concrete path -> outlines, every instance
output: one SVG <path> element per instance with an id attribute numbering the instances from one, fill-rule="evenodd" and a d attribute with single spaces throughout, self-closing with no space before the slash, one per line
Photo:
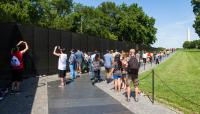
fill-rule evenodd
<path id="1" fill-rule="evenodd" d="M 98 88 L 92 85 L 87 75 L 83 75 L 81 78 L 77 78 L 74 82 L 69 83 L 66 87 L 62 88 L 58 88 L 59 82 L 60 81 L 56 81 L 48 82 L 48 104 L 49 114 L 134 114 L 126 108 L 117 101 L 107 94 Z"/>
<path id="2" fill-rule="evenodd" d="M 155 102 L 153 105 L 152 103 L 148 97 L 142 93 L 139 96 L 139 102 L 135 102 L 132 96 L 131 102 L 127 102 L 125 97 L 126 93 L 125 90 L 122 90 L 121 93 L 115 93 L 113 87 L 114 89 L 114 85 L 113 83 L 107 84 L 105 81 L 97 84 L 96 85 L 96 86 L 114 98 L 120 102 L 120 103 L 131 111 L 137 114 L 168 114 L 172 114 L 183 113 L 181 112 L 176 110 L 171 107 Z M 143 64 L 138 72 L 141 73 L 152 69 L 156 67 L 156 65 L 155 64 L 151 64 L 153 65 L 147 63 L 145 69 L 144 68 Z M 169 58 L 164 58 L 162 62 L 163 62 Z M 102 70 L 101 74 L 104 75 L 104 70 Z"/>
<path id="3" fill-rule="evenodd" d="M 158 103 L 152 104 L 148 98 L 142 95 L 140 96 L 140 100 L 137 104 L 132 98 L 130 103 L 126 102 L 124 92 L 118 94 L 113 91 L 112 86 L 113 88 L 112 82 L 108 85 L 104 82 L 96 84 L 96 86 L 92 86 L 89 79 L 88 75 L 86 74 L 72 82 L 62 89 L 63 88 L 58 88 L 58 79 L 57 75 L 48 76 L 44 77 L 34 77 L 23 81 L 22 86 L 22 90 L 21 94 L 10 95 L 4 100 L 0 102 L 0 114 L 62 114 L 120 114 L 156 114 L 160 113 L 165 114 L 170 114 L 179 113 L 181 112 L 176 112 L 172 110 L 167 106 Z M 149 69 L 153 67 L 147 66 L 146 68 Z M 142 68 L 140 72 L 143 72 Z"/>

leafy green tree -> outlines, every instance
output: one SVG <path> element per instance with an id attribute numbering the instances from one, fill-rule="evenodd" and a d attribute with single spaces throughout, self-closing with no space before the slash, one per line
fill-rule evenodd
<path id="1" fill-rule="evenodd" d="M 155 23 L 155 19 L 153 17 L 149 17 L 137 4 L 126 5 L 126 4 L 117 5 L 113 2 L 104 2 L 97 7 L 96 8 L 82 5 L 82 4 L 73 3 L 73 0 L 0 0 L 0 22 L 16 22 L 30 24 L 48 28 L 53 28 L 65 30 L 69 30 L 75 32 L 91 35 L 98 36 L 102 38 L 130 42 L 139 46 L 148 47 L 156 41 L 156 33 L 157 29 L 154 27 Z"/>
<path id="2" fill-rule="evenodd" d="M 148 45 L 152 44 L 156 41 L 156 37 L 155 35 L 157 30 L 154 26 L 155 22 L 155 19 L 151 17 L 148 17 L 143 11 L 141 7 L 137 7 L 139 6 L 137 4 L 133 4 L 129 6 L 122 4 L 120 7 L 121 11 L 122 9 L 119 23 L 120 33 L 120 38 L 122 38 L 122 40 L 129 41 L 133 42 L 140 45 Z"/>
<path id="3" fill-rule="evenodd" d="M 191 41 L 190 43 L 190 47 L 188 48 L 192 49 L 196 48 L 196 41 Z"/>
<path id="4" fill-rule="evenodd" d="M 191 2 L 193 7 L 193 11 L 196 17 L 195 16 L 195 20 L 193 26 L 195 28 L 195 32 L 199 35 L 197 36 L 200 36 L 200 1 L 198 0 L 192 0 L 192 2 Z"/>
<path id="5" fill-rule="evenodd" d="M 72 4 L 72 0 L 52 0 L 51 2 L 52 8 L 56 10 L 58 15 L 61 17 L 62 17 L 70 13 L 71 13 L 73 2 Z"/>
<path id="6" fill-rule="evenodd" d="M 188 41 L 185 41 L 183 44 L 183 48 L 188 49 L 190 49 L 190 44 L 192 44 Z"/>

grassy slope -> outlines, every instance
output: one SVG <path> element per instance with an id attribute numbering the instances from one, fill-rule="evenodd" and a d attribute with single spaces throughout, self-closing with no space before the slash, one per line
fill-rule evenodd
<path id="1" fill-rule="evenodd" d="M 200 104 L 200 50 L 180 50 L 168 60 L 161 64 L 156 68 L 155 67 L 155 72 L 160 78 L 166 82 L 166 84 L 182 96 L 183 96 L 198 104 Z M 164 101 L 166 103 L 170 104 L 175 107 L 178 108 L 186 113 L 200 113 L 200 107 L 199 107 L 188 102 L 187 102 L 173 93 L 166 87 L 161 82 L 158 78 L 155 78 L 155 92 L 156 100 Z M 151 81 L 152 79 L 150 75 L 149 77 L 145 79 L 140 81 L 140 86 L 141 90 L 143 90 L 147 92 L 151 92 L 151 87 L 152 82 Z M 140 75 L 140 79 L 150 73 L 146 72 Z"/>

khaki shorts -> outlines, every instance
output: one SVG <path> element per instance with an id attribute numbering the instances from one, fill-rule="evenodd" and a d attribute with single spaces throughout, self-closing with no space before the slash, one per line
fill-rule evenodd
<path id="1" fill-rule="evenodd" d="M 112 68 L 105 68 L 106 73 L 110 73 Z"/>
<path id="2" fill-rule="evenodd" d="M 138 75 L 134 74 L 128 74 L 128 78 L 126 82 L 126 85 L 129 86 L 130 86 L 131 82 L 132 80 L 134 84 L 134 87 L 137 87 L 139 84 Z"/>

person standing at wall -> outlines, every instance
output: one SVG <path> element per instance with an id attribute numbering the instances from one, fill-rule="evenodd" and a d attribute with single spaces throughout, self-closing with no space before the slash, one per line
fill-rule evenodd
<path id="1" fill-rule="evenodd" d="M 112 54 L 111 56 L 110 51 L 107 50 L 107 52 L 104 56 L 104 65 L 106 73 L 106 79 L 107 83 L 109 83 L 111 76 L 110 77 L 112 64 L 113 59 L 112 61 Z"/>
<path id="2" fill-rule="evenodd" d="M 20 82 L 22 81 L 23 77 L 22 77 L 24 69 L 23 55 L 29 48 L 27 43 L 23 41 L 20 41 L 11 51 L 11 61 L 12 77 L 12 85 L 11 94 L 14 94 L 15 92 L 18 93 L 20 92 Z M 25 47 L 24 49 L 20 51 L 19 48 L 20 45 L 24 45 Z"/>
<path id="3" fill-rule="evenodd" d="M 60 83 L 59 87 L 64 87 L 65 83 L 64 79 L 66 75 L 67 60 L 67 55 L 65 51 L 66 51 L 64 48 L 62 49 L 61 50 L 59 46 L 55 46 L 54 49 L 53 53 L 54 55 L 59 57 L 58 64 L 58 75 L 60 79 Z"/>
<path id="4" fill-rule="evenodd" d="M 77 62 L 77 73 L 82 74 L 82 68 L 81 68 L 84 56 L 82 51 L 78 50 L 77 51 L 75 54 Z"/>
<path id="5" fill-rule="evenodd" d="M 72 81 L 76 78 L 76 58 L 74 50 L 72 48 L 71 53 L 71 54 L 69 58 L 69 63 L 70 73 L 70 77 Z"/>

